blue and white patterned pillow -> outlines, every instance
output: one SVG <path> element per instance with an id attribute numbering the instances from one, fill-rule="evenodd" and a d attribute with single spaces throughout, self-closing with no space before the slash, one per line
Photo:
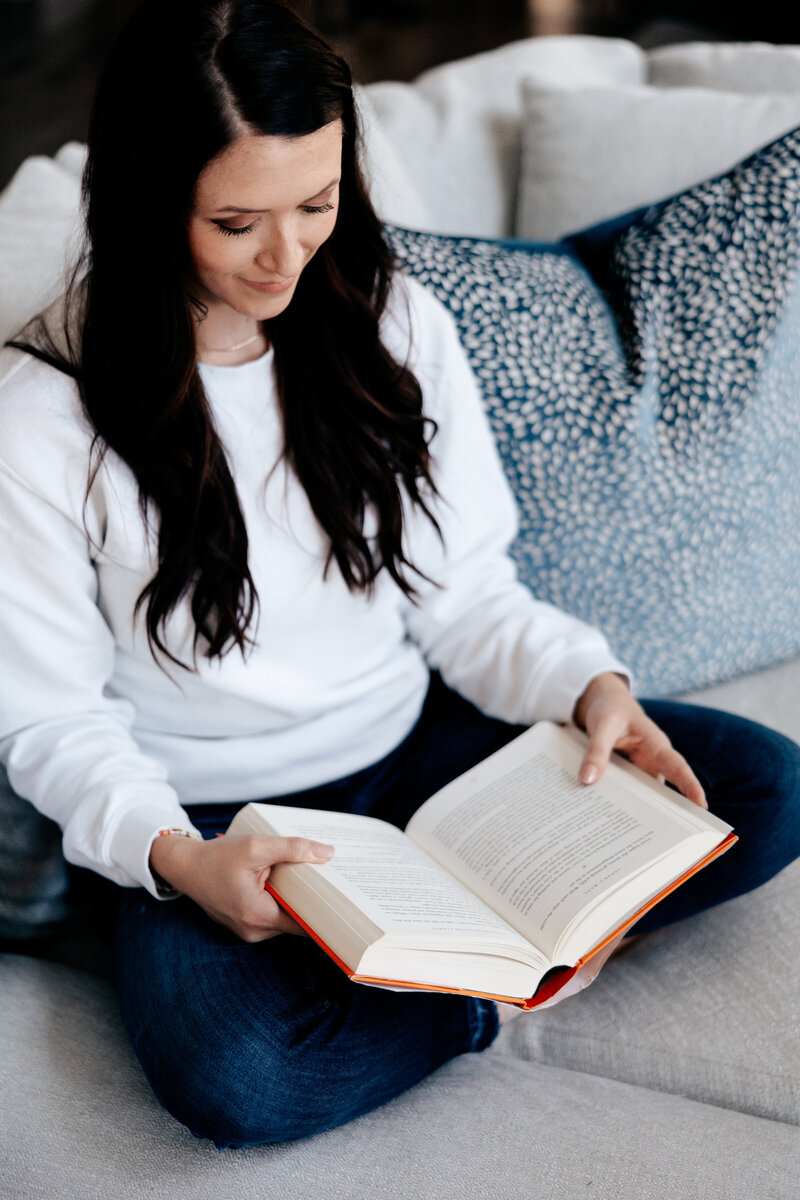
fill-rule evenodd
<path id="1" fill-rule="evenodd" d="M 5 769 L 0 766 L 0 939 L 24 939 L 49 935 L 71 921 L 75 914 L 73 902 L 69 894 L 68 868 L 61 852 L 61 832 L 56 824 L 42 815 L 27 801 L 16 795 L 10 785 Z"/>
<path id="2" fill-rule="evenodd" d="M 676 694 L 779 661 L 800 651 L 800 443 L 800 129 L 769 145 L 727 173 L 644 210 L 551 247 L 440 236 L 388 227 L 390 242 L 402 268 L 427 286 L 449 307 L 482 390 L 499 451 L 519 505 L 521 526 L 513 551 L 522 579 L 541 597 L 602 628 L 617 653 L 633 668 L 639 694 Z"/>

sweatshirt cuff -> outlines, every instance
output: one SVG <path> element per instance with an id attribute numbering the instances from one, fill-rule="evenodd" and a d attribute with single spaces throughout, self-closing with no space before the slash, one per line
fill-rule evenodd
<path id="1" fill-rule="evenodd" d="M 597 651 L 582 651 L 561 659 L 540 691 L 540 695 L 546 698 L 546 711 L 538 711 L 533 720 L 548 719 L 557 723 L 571 722 L 576 704 L 592 680 L 598 676 L 607 672 L 622 675 L 633 691 L 633 677 L 628 667 L 607 652 L 598 649 Z"/>
<path id="2" fill-rule="evenodd" d="M 138 805 L 124 814 L 118 823 L 111 845 L 111 855 L 114 862 L 131 876 L 135 883 L 141 885 L 156 899 L 173 899 L 181 894 L 175 889 L 166 893 L 159 886 L 149 866 L 150 849 L 160 830 L 168 828 L 183 829 L 195 837 L 201 837 L 182 808 L 177 803 L 171 806 L 156 802 Z"/>

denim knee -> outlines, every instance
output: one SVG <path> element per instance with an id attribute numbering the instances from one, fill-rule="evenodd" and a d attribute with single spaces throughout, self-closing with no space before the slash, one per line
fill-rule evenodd
<path id="1" fill-rule="evenodd" d="M 740 815 L 739 824 L 743 841 L 747 839 L 752 870 L 766 880 L 800 855 L 800 746 L 778 732 L 758 726 L 760 737 L 752 737 L 752 763 L 751 788 L 760 793 L 761 802 L 751 807 L 752 819 L 748 829 L 744 815 Z"/>
<path id="2" fill-rule="evenodd" d="M 163 1105 L 198 1138 L 210 1138 L 219 1149 L 296 1140 L 341 1125 L 388 1102 L 457 1054 L 485 1048 L 494 1039 L 498 1026 L 495 1005 L 476 998 L 433 996 L 418 996 L 420 1023 L 415 1027 L 407 1021 L 380 1020 L 380 1009 L 364 1016 L 360 1036 L 354 1025 L 352 1012 L 344 1012 L 334 1003 L 301 1030 L 286 1028 L 284 1036 L 251 1038 L 247 1027 L 215 1062 L 202 1055 L 182 1063 L 180 1071 L 163 1073 L 157 1081 L 148 1070 L 150 1082 Z M 398 997 L 383 993 L 392 1006 Z"/>
<path id="3" fill-rule="evenodd" d="M 800 856 L 800 747 L 784 735 L 750 720 L 718 710 L 678 702 L 644 700 L 643 707 L 670 738 L 676 749 L 687 759 L 706 791 L 711 811 L 732 826 L 740 839 L 734 847 L 666 898 L 636 925 L 638 933 L 661 927 L 759 887 Z"/>
<path id="4" fill-rule="evenodd" d="M 209 1039 L 203 1051 L 177 1062 L 174 1056 L 157 1052 L 150 1057 L 147 1047 L 139 1044 L 139 1056 L 157 1097 L 168 1111 L 197 1137 L 212 1140 L 219 1149 L 293 1140 L 321 1131 L 347 1119 L 348 1097 L 337 1086 L 316 1046 L 316 1037 L 303 1039 L 287 1030 L 286 1037 L 248 1028 L 245 1020 L 239 1032 L 229 1024 L 224 1046 Z"/>
<path id="5" fill-rule="evenodd" d="M 743 717 L 718 710 L 678 702 L 643 700 L 644 709 L 668 734 L 677 750 L 686 757 L 708 794 L 712 810 L 735 826 L 738 832 L 747 831 L 753 854 L 777 854 L 788 861 L 800 853 L 800 746 L 779 732 Z"/>
<path id="6" fill-rule="evenodd" d="M 242 1148 L 246 1146 L 294 1141 L 339 1125 L 348 1119 L 348 1114 L 336 1111 L 322 1110 L 314 1104 L 315 1096 L 292 1080 L 291 1069 L 286 1069 L 280 1078 L 274 1076 L 263 1084 L 258 1093 L 242 1098 L 235 1088 L 226 1086 L 224 1079 L 217 1094 L 196 1100 L 190 1107 L 183 1101 L 176 1105 L 164 1105 L 197 1139 L 210 1139 L 219 1150 Z"/>
<path id="7" fill-rule="evenodd" d="M 138 1058 L 157 1097 L 169 1112 L 199 1137 L 212 1139 L 219 1148 L 297 1139 L 346 1122 L 399 1095 L 452 1057 L 488 1046 L 497 1032 L 497 1014 L 491 1002 L 459 996 L 385 991 L 354 984 L 312 939 L 285 935 L 254 944 L 243 943 L 186 898 L 161 903 L 139 889 L 121 903 L 116 929 L 117 989 L 121 1014 Z"/>

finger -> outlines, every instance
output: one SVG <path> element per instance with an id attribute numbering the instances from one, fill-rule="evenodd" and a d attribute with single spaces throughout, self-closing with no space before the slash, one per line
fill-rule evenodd
<path id="1" fill-rule="evenodd" d="M 700 807 L 709 808 L 703 788 L 685 758 L 676 751 L 662 731 L 657 730 L 652 738 L 636 751 L 631 751 L 629 758 L 641 769 L 654 776 L 661 782 L 669 781 L 685 796 Z"/>
<path id="2" fill-rule="evenodd" d="M 249 943 L 255 943 L 265 940 L 282 933 L 287 933 L 306 936 L 304 931 L 298 922 L 272 900 L 269 912 L 260 919 L 252 918 L 246 922 L 241 922 L 230 926 L 241 939 Z"/>
<path id="3" fill-rule="evenodd" d="M 296 920 L 281 909 L 270 922 L 270 929 L 276 933 L 288 933 L 305 936 L 305 932 Z"/>
<path id="4" fill-rule="evenodd" d="M 611 713 L 600 718 L 590 737 L 590 741 L 583 758 L 578 776 L 580 782 L 588 785 L 600 779 L 609 761 L 611 753 L 624 727 L 625 723 L 618 714 Z"/>
<path id="5" fill-rule="evenodd" d="M 708 809 L 708 803 L 702 786 L 686 760 L 676 751 L 671 747 L 659 754 L 659 765 L 661 773 L 688 799 L 700 807 Z"/>

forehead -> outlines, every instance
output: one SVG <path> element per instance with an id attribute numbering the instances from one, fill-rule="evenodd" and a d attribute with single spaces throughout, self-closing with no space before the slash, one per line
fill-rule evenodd
<path id="1" fill-rule="evenodd" d="M 197 180 L 194 196 L 195 211 L 217 210 L 233 207 L 254 211 L 294 206 L 314 197 L 340 174 L 343 126 L 338 120 L 310 134 L 293 139 L 264 135 L 244 134 L 208 163 Z"/>

